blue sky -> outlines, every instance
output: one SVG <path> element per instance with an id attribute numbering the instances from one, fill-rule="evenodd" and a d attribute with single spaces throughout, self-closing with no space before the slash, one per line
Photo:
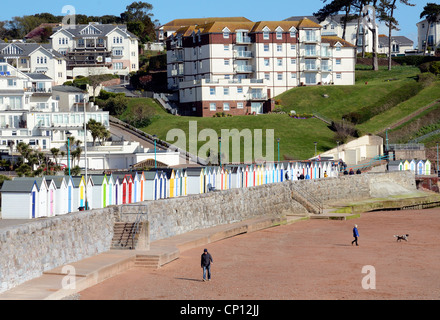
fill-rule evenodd
<path id="1" fill-rule="evenodd" d="M 154 18 L 163 23 L 179 18 L 219 17 L 232 16 L 243 16 L 253 21 L 266 20 L 282 20 L 295 15 L 310 15 L 319 10 L 324 5 L 322 0 L 307 0 L 303 1 L 293 0 L 224 0 L 220 1 L 210 0 L 145 0 L 153 5 Z M 62 15 L 62 8 L 66 5 L 73 5 L 78 13 L 97 16 L 106 14 L 117 15 L 124 11 L 126 6 L 130 4 L 135 0 L 70 0 L 66 1 L 32 0 L 22 0 L 15 5 L 5 7 L 0 12 L 0 21 L 10 19 L 15 16 L 31 15 L 37 13 L 47 12 L 57 15 Z M 409 0 L 417 6 L 409 7 L 399 4 L 396 13 L 396 17 L 399 22 L 401 31 L 395 32 L 395 35 L 402 35 L 412 39 L 416 44 L 417 38 L 416 22 L 420 21 L 419 16 L 427 2 L 433 2 L 433 0 Z M 385 29 L 380 31 L 385 34 Z"/>

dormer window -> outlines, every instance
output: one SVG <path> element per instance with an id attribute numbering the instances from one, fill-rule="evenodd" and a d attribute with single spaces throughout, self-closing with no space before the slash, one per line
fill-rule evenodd
<path id="1" fill-rule="evenodd" d="M 263 39 L 265 40 L 269 40 L 269 35 L 270 29 L 266 27 L 264 28 L 263 29 Z"/>
<path id="2" fill-rule="evenodd" d="M 227 27 L 223 29 L 223 38 L 225 38 L 225 39 L 229 38 L 230 31 Z"/>

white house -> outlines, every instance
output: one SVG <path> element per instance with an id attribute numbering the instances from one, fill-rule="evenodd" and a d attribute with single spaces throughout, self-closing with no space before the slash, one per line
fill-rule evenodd
<path id="1" fill-rule="evenodd" d="M 391 36 L 391 56 L 400 56 L 404 55 L 408 52 L 414 50 L 414 45 L 413 41 L 404 36 Z M 389 37 L 383 35 L 379 35 L 379 39 L 378 54 L 384 54 L 389 55 Z"/>
<path id="2" fill-rule="evenodd" d="M 138 38 L 126 29 L 128 28 L 124 25 L 120 25 L 93 23 L 88 24 L 70 25 L 55 27 L 54 32 L 51 36 L 51 43 L 53 49 L 66 57 L 67 63 L 67 77 L 74 78 L 79 75 L 87 76 L 97 74 L 106 74 L 110 73 L 120 75 L 126 75 L 139 69 L 138 42 Z"/>
<path id="3" fill-rule="evenodd" d="M 427 20 L 425 19 L 416 24 L 417 28 L 418 35 L 417 42 L 419 52 L 428 52 L 429 47 L 431 50 L 431 54 L 434 54 L 435 48 L 439 47 L 440 43 L 440 19 L 437 19 L 437 23 L 428 24 Z"/>
<path id="4" fill-rule="evenodd" d="M 64 83 L 66 80 L 66 58 L 58 52 L 52 49 L 49 44 L 26 43 L 18 42 L 11 43 L 0 43 L 0 62 L 5 62 L 15 67 L 22 72 L 27 73 L 37 73 L 47 75 L 51 80 L 53 85 L 58 85 Z"/>

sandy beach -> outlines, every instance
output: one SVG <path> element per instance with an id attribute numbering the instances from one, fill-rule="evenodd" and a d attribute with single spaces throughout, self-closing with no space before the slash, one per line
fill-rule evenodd
<path id="1" fill-rule="evenodd" d="M 214 260 L 212 267 L 213 280 L 209 282 L 203 282 L 200 260 L 204 247 L 184 251 L 178 259 L 158 269 L 133 268 L 80 293 L 80 300 L 340 300 L 427 300 L 440 298 L 440 208 L 422 210 L 388 211 L 363 213 L 360 218 L 348 220 L 307 220 L 241 235 L 206 245 Z M 359 225 L 359 246 L 351 246 L 353 224 Z M 397 242 L 394 235 L 409 234 L 409 241 Z"/>

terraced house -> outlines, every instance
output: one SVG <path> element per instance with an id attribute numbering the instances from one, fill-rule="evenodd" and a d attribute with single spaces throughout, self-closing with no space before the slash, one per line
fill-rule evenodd
<path id="1" fill-rule="evenodd" d="M 212 116 L 219 112 L 223 112 L 235 115 L 256 114 L 270 112 L 274 107 L 274 98 L 285 91 L 298 86 L 319 85 L 354 85 L 355 46 L 335 36 L 322 37 L 320 25 L 306 18 L 297 21 L 261 21 L 257 22 L 215 21 L 201 25 L 188 25 L 180 28 L 167 38 L 167 76 L 169 89 L 178 91 L 182 113 L 187 115 Z"/>

